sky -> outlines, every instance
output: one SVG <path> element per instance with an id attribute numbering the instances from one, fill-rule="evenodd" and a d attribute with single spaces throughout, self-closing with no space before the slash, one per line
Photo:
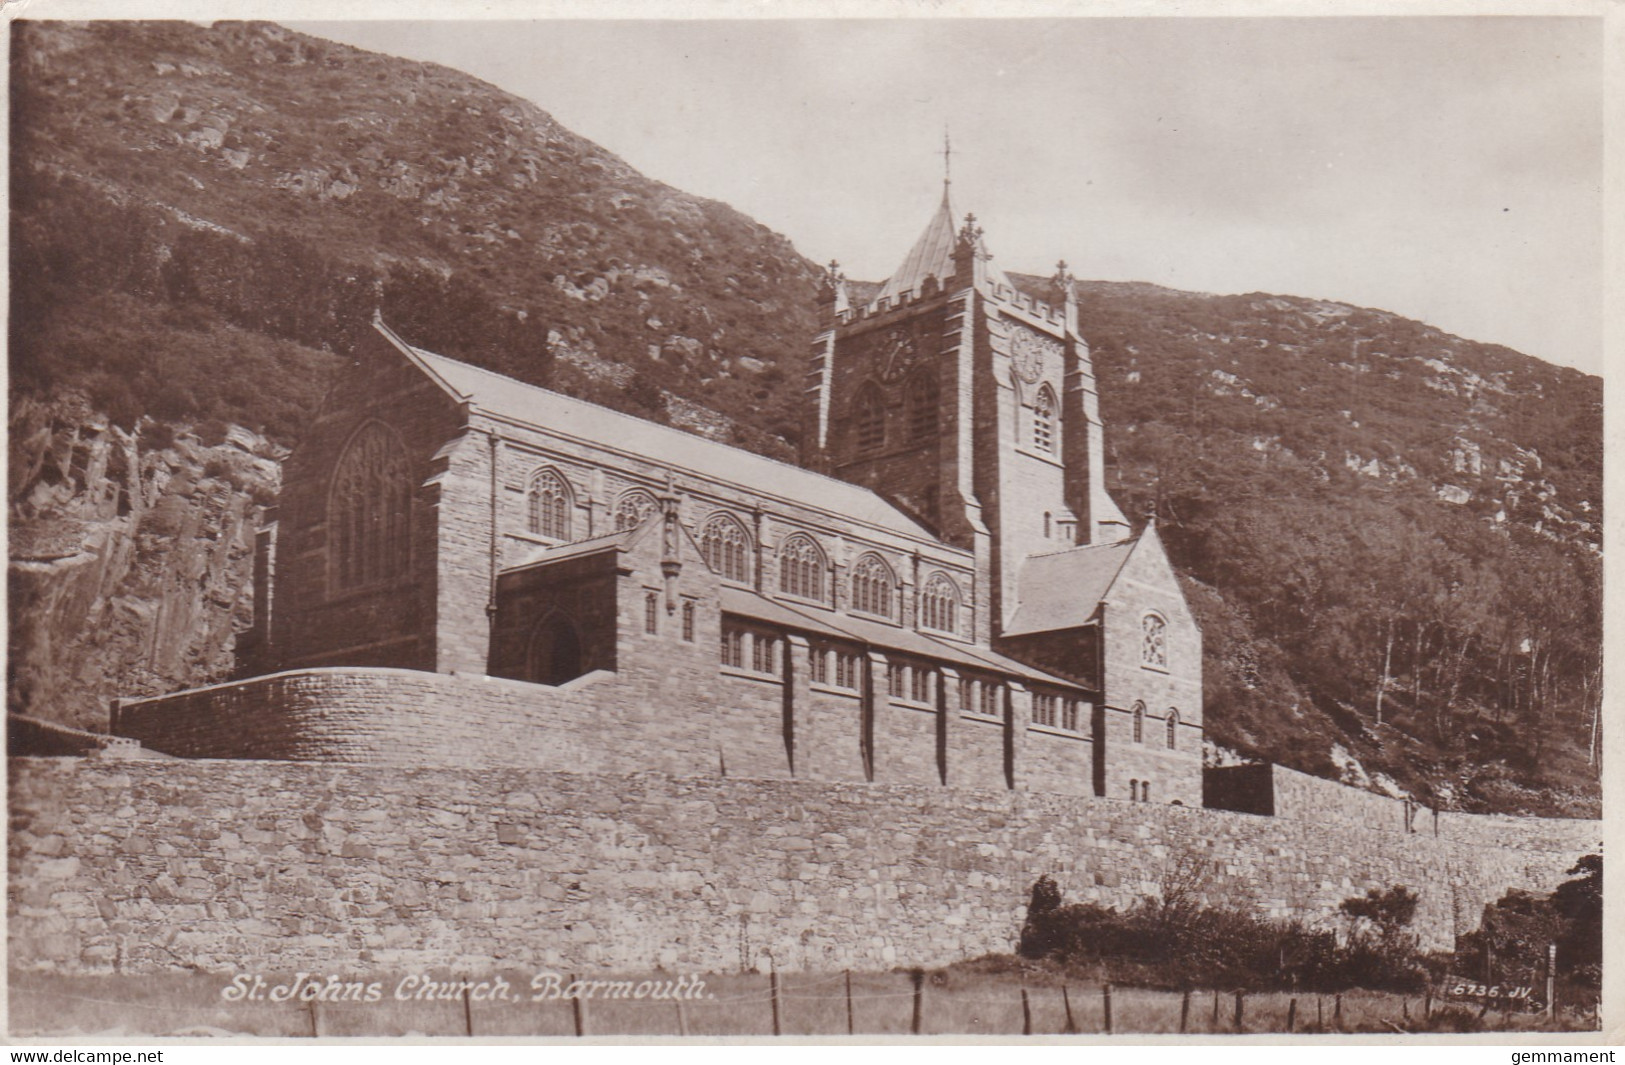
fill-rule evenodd
<path id="1" fill-rule="evenodd" d="M 1274 292 L 1383 308 L 1474 340 L 1498 343 L 1553 362 L 1600 373 L 1603 347 L 1603 42 L 1600 19 L 1519 17 L 1107 18 L 294 22 L 292 28 L 380 52 L 454 66 L 529 100 L 657 181 L 728 203 L 782 234 L 815 261 L 839 260 L 849 277 L 880 281 L 895 269 L 937 205 L 944 175 L 943 129 L 950 131 L 954 204 L 976 214 L 1000 267 L 1047 276 L 1062 257 L 1079 278 L 1144 282 L 1213 293 Z"/>

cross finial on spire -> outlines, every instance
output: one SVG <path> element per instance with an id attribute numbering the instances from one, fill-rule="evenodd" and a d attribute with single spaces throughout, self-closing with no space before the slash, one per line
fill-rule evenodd
<path id="1" fill-rule="evenodd" d="M 944 181 L 945 193 L 951 183 L 951 143 L 948 126 L 945 121 L 944 130 L 944 147 L 943 151 L 944 161 Z"/>

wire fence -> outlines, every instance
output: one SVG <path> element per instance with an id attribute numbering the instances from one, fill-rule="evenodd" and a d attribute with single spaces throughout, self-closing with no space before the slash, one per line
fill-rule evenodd
<path id="1" fill-rule="evenodd" d="M 1596 1027 L 1595 1010 L 1571 1004 L 1551 1016 L 1510 1006 L 1449 1003 L 1431 993 L 1414 996 L 1362 991 L 1339 994 L 1249 993 L 1208 989 L 1182 992 L 1068 983 L 1027 985 L 1005 975 L 946 976 L 920 972 L 705 975 L 672 993 L 674 981 L 598 980 L 576 997 L 546 994 L 567 989 L 574 977 L 536 992 L 525 977 L 461 981 L 437 978 L 435 996 L 413 997 L 420 985 L 379 983 L 376 999 L 223 1001 L 220 980 L 144 981 L 136 977 L 102 977 L 102 994 L 86 993 L 94 978 L 28 981 L 12 974 L 10 1027 L 13 1034 L 66 1035 L 72 1034 L 299 1037 L 398 1036 L 663 1037 L 907 1035 L 1059 1035 L 1407 1032 L 1438 1030 L 1444 1021 L 1473 1030 L 1580 1030 Z"/>

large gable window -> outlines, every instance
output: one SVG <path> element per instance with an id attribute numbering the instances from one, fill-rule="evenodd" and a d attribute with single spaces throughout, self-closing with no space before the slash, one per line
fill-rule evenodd
<path id="1" fill-rule="evenodd" d="M 699 542 L 704 558 L 711 569 L 727 580 L 748 583 L 751 578 L 750 552 L 752 539 L 739 522 L 727 513 L 718 513 L 711 516 L 702 527 Z"/>
<path id="2" fill-rule="evenodd" d="M 651 493 L 641 488 L 633 488 L 621 494 L 612 513 L 616 532 L 637 528 L 657 509 L 657 501 Z"/>
<path id="3" fill-rule="evenodd" d="M 951 579 L 941 572 L 936 572 L 926 581 L 920 600 L 921 623 L 923 627 L 947 633 L 956 633 L 960 601 L 957 587 Z"/>
<path id="4" fill-rule="evenodd" d="M 403 575 L 407 568 L 409 545 L 408 533 L 410 486 L 409 468 L 404 448 L 396 434 L 382 423 L 372 422 L 363 427 L 352 436 L 336 465 L 330 490 L 328 511 L 334 581 L 339 590 L 358 588 Z"/>
<path id="5" fill-rule="evenodd" d="M 556 470 L 546 469 L 538 472 L 531 478 L 528 494 L 528 524 L 531 533 L 555 540 L 569 540 L 570 533 L 571 491 L 563 478 Z"/>
<path id="6" fill-rule="evenodd" d="M 1166 622 L 1162 617 L 1154 613 L 1148 613 L 1142 617 L 1142 641 L 1141 658 L 1143 667 L 1161 670 L 1168 669 L 1168 660 L 1166 636 Z"/>
<path id="7" fill-rule="evenodd" d="M 779 548 L 780 566 L 780 589 L 783 593 L 814 601 L 822 601 L 824 597 L 824 573 L 826 564 L 823 553 L 811 538 L 802 534 L 794 534 L 786 539 Z"/>
<path id="8" fill-rule="evenodd" d="M 891 569 L 884 561 L 874 554 L 865 554 L 853 566 L 851 576 L 852 610 L 890 619 L 892 615 L 892 595 L 896 581 Z"/>

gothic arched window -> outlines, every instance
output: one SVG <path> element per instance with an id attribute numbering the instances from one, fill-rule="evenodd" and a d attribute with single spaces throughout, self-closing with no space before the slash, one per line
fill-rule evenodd
<path id="1" fill-rule="evenodd" d="M 336 464 L 330 488 L 328 518 L 333 579 L 338 589 L 357 588 L 399 576 L 407 570 L 410 485 L 409 466 L 404 448 L 395 432 L 379 422 L 368 423 L 353 435 Z"/>
<path id="2" fill-rule="evenodd" d="M 1155 613 L 1147 613 L 1142 620 L 1142 666 L 1164 670 L 1168 668 L 1168 662 L 1166 640 L 1166 621 Z"/>
<path id="3" fill-rule="evenodd" d="M 632 488 L 621 494 L 614 507 L 613 514 L 614 527 L 617 532 L 635 528 L 642 524 L 657 508 L 658 504 L 652 493 L 640 488 Z"/>
<path id="4" fill-rule="evenodd" d="M 1046 383 L 1039 390 L 1033 406 L 1032 434 L 1034 447 L 1039 450 L 1052 453 L 1056 450 L 1056 403 L 1054 393 Z"/>
<path id="5" fill-rule="evenodd" d="M 948 633 L 956 633 L 960 604 L 959 593 L 956 584 L 946 575 L 938 571 L 927 579 L 921 594 L 920 606 L 922 626 Z"/>
<path id="6" fill-rule="evenodd" d="M 555 470 L 545 468 L 532 476 L 528 491 L 528 529 L 534 534 L 557 540 L 568 540 L 570 536 L 570 520 L 572 504 L 572 493 L 564 478 Z"/>
<path id="7" fill-rule="evenodd" d="M 1132 712 L 1133 742 L 1143 743 L 1145 707 L 1142 702 L 1137 702 L 1133 705 Z"/>
<path id="8" fill-rule="evenodd" d="M 1170 708 L 1165 720 L 1166 734 L 1166 747 L 1171 750 L 1177 748 L 1177 731 L 1179 724 L 1179 715 L 1176 709 Z"/>
<path id="9" fill-rule="evenodd" d="M 826 561 L 822 551 L 811 538 L 803 534 L 793 534 L 784 541 L 779 548 L 780 566 L 780 590 L 784 593 L 819 602 L 824 599 L 823 579 L 826 566 Z"/>
<path id="10" fill-rule="evenodd" d="M 729 514 L 719 512 L 711 516 L 702 527 L 698 540 L 704 557 L 710 568 L 725 579 L 746 583 L 751 580 L 751 538 L 742 525 Z"/>
<path id="11" fill-rule="evenodd" d="M 869 384 L 859 392 L 854 403 L 854 420 L 857 446 L 860 451 L 876 450 L 882 447 L 885 441 L 885 417 L 884 402 L 877 388 Z"/>
<path id="12" fill-rule="evenodd" d="M 875 554 L 865 554 L 853 566 L 851 576 L 851 605 L 854 610 L 886 618 L 892 618 L 892 593 L 896 583 L 895 578 L 889 566 Z"/>
<path id="13" fill-rule="evenodd" d="M 929 369 L 914 378 L 908 394 L 909 437 L 916 442 L 926 442 L 938 431 L 939 385 L 936 372 Z"/>

